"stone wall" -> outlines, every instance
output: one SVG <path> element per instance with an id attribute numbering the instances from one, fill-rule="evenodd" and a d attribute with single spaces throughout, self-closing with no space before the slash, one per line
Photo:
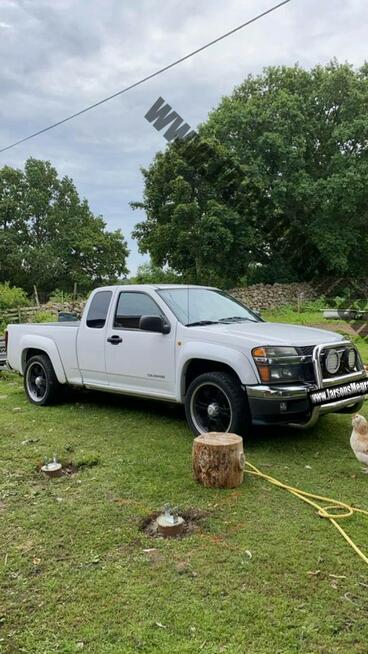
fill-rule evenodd
<path id="1" fill-rule="evenodd" d="M 254 310 L 259 311 L 266 309 L 273 309 L 285 305 L 297 305 L 298 301 L 298 297 L 302 297 L 303 302 L 317 299 L 319 296 L 317 292 L 310 284 L 304 283 L 276 284 L 258 284 L 247 287 L 235 288 L 230 291 L 233 296 L 241 301 Z"/>
<path id="2" fill-rule="evenodd" d="M 246 287 L 239 288 L 235 288 L 230 291 L 234 297 L 242 301 L 251 308 L 256 310 L 273 309 L 281 306 L 298 304 L 298 297 L 303 302 L 315 300 L 324 296 L 328 298 L 342 297 L 346 298 L 350 295 L 352 299 L 368 299 L 368 279 L 352 280 L 346 279 L 326 278 L 320 280 L 308 283 L 272 284 L 258 284 Z M 344 303 L 349 307 L 349 300 Z"/>

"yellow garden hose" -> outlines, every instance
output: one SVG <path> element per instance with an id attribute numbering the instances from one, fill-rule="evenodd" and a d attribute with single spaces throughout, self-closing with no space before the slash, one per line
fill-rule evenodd
<path id="1" fill-rule="evenodd" d="M 327 519 L 333 524 L 343 537 L 364 562 L 368 564 L 368 557 L 362 551 L 353 541 L 345 531 L 338 523 L 339 520 L 350 517 L 355 513 L 360 513 L 368 516 L 368 511 L 353 507 L 343 502 L 322 496 L 306 492 L 283 483 L 267 474 L 263 473 L 247 460 L 244 465 L 250 468 L 245 470 L 246 473 L 265 479 L 274 485 L 288 491 L 303 501 L 314 507 L 320 517 Z M 314 500 L 318 500 L 327 504 L 325 506 L 321 506 Z M 329 513 L 334 510 L 340 511 L 340 513 Z"/>

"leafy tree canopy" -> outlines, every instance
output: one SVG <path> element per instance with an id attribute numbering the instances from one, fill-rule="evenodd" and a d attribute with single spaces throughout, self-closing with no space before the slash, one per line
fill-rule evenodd
<path id="1" fill-rule="evenodd" d="M 169 268 L 163 269 L 149 261 L 149 262 L 140 265 L 135 276 L 129 278 L 128 283 L 133 284 L 152 284 L 163 283 L 167 284 L 180 283 L 185 283 L 183 277 L 177 274 Z"/>
<path id="2" fill-rule="evenodd" d="M 309 279 L 323 274 L 356 276 L 368 271 L 368 63 L 356 71 L 349 65 L 332 61 L 329 65 L 316 67 L 307 72 L 298 66 L 266 68 L 260 76 L 249 76 L 229 97 L 225 97 L 200 128 L 198 138 L 170 143 L 164 152 L 158 153 L 149 168 L 143 170 L 145 184 L 143 201 L 131 204 L 146 211 L 146 220 L 137 224 L 134 233 L 142 252 L 149 252 L 155 265 L 170 267 L 197 282 L 231 284 L 245 277 L 250 281 L 287 281 Z"/>
<path id="3" fill-rule="evenodd" d="M 107 283 L 127 274 L 126 261 L 128 250 L 121 231 L 108 232 L 101 216 L 94 216 L 85 200 L 80 199 L 73 181 L 67 177 L 60 179 L 54 167 L 49 162 L 29 158 L 23 171 L 6 166 L 0 169 L 0 282 L 8 281 L 29 291 L 35 283 L 39 290 L 48 292 L 57 287 L 62 290 L 71 290 L 76 282 L 81 291 L 90 289 L 93 285 Z"/>

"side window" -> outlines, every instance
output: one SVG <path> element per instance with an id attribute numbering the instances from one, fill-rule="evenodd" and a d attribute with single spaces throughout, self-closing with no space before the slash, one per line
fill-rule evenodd
<path id="1" fill-rule="evenodd" d="M 123 328 L 138 329 L 141 316 L 146 315 L 163 316 L 161 310 L 151 297 L 144 293 L 140 292 L 122 292 L 119 297 L 114 320 L 114 328 Z"/>
<path id="2" fill-rule="evenodd" d="M 88 312 L 86 321 L 87 327 L 92 328 L 97 328 L 102 329 L 105 325 L 106 319 L 112 295 L 112 291 L 98 291 L 94 296 L 90 305 Z"/>

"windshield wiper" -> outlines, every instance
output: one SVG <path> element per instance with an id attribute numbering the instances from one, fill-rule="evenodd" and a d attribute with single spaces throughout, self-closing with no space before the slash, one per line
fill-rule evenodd
<path id="1" fill-rule="evenodd" d="M 218 321 L 221 322 L 229 322 L 246 321 L 253 321 L 249 318 L 237 316 L 233 316 L 233 317 L 222 318 Z"/>
<path id="2" fill-rule="evenodd" d="M 206 320 L 201 320 L 199 321 L 198 321 L 186 324 L 185 326 L 189 327 L 190 326 L 201 326 L 205 325 L 218 324 L 218 321 Z"/>

